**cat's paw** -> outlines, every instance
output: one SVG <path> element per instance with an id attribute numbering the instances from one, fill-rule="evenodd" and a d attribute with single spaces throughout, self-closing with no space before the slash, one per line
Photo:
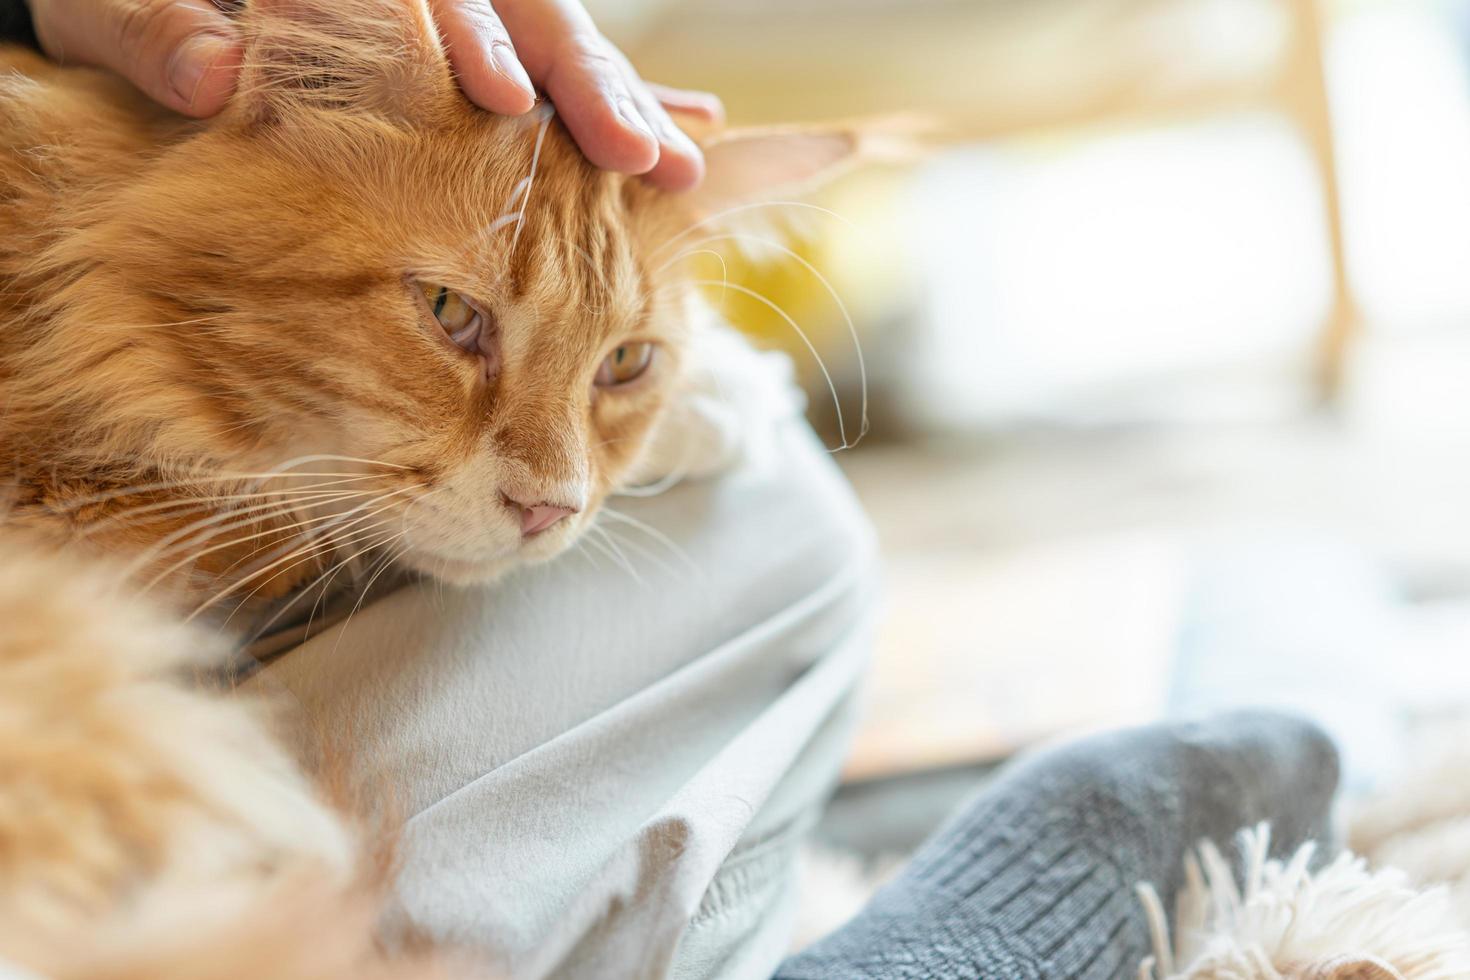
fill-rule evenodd
<path id="1" fill-rule="evenodd" d="M 700 325 L 692 339 L 681 381 L 624 484 L 627 488 L 716 475 L 759 452 L 777 422 L 802 413 L 805 398 L 796 384 L 790 358 L 778 352 L 758 351 L 734 329 L 719 324 Z"/>

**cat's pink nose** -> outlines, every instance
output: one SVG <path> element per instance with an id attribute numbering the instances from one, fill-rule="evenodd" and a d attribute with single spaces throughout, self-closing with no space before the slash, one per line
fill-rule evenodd
<path id="1" fill-rule="evenodd" d="M 547 529 L 566 517 L 576 513 L 575 509 L 542 502 L 530 504 L 515 500 L 506 495 L 505 502 L 520 513 L 522 536 L 529 536 Z"/>

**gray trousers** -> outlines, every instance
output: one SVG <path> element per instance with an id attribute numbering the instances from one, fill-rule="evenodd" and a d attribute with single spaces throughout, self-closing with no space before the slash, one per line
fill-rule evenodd
<path id="1" fill-rule="evenodd" d="M 1271 820 L 1283 846 L 1322 832 L 1338 771 L 1332 746 L 1314 726 L 1278 715 L 1244 715 L 1099 737 L 1019 763 L 955 817 L 855 921 L 783 966 L 796 902 L 792 877 L 797 847 L 834 782 L 845 750 L 874 617 L 873 539 L 844 482 L 803 424 L 794 419 L 776 425 L 761 450 L 720 478 L 687 483 L 654 498 L 614 501 L 605 539 L 490 589 L 402 588 L 280 658 L 255 681 L 294 696 L 312 726 L 345 736 L 360 782 L 392 796 L 387 809 L 406 817 L 397 917 L 434 937 L 481 951 L 507 978 L 676 978 L 852 980 L 1131 978 L 1149 945 L 1133 886 L 1148 879 L 1170 897 L 1186 850 L 1204 836 L 1224 842 L 1241 827 Z"/>
<path id="2" fill-rule="evenodd" d="M 768 978 L 787 949 L 795 904 L 792 878 L 798 844 L 836 780 L 852 724 L 854 693 L 870 650 L 876 579 L 875 547 L 869 527 L 833 463 L 799 418 L 776 422 L 732 471 L 645 498 L 615 498 L 595 533 L 577 550 L 486 589 L 455 589 L 424 582 L 393 592 L 275 661 L 253 683 L 289 693 L 312 726 L 350 744 L 358 783 L 393 794 L 392 807 L 406 816 L 398 916 L 435 937 L 484 950 L 507 976 Z"/>

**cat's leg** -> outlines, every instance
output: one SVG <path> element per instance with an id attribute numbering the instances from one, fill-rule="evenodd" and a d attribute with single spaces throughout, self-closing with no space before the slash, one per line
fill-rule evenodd
<path id="1" fill-rule="evenodd" d="M 218 641 L 178 624 L 143 601 L 123 597 L 115 579 L 0 532 L 0 805 L 0 960 L 9 959 L 53 975 L 66 975 L 65 964 L 95 953 L 98 947 L 74 938 L 84 933 L 94 940 L 143 913 L 186 924 L 197 907 L 169 895 L 209 895 L 218 903 L 233 885 L 262 878 L 278 867 L 304 863 L 342 883 L 351 864 L 352 839 L 272 739 L 259 711 L 241 699 L 217 696 L 195 682 L 221 660 Z"/>

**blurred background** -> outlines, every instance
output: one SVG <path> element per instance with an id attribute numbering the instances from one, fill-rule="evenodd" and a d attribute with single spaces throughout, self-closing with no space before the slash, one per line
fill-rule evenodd
<path id="1" fill-rule="evenodd" d="M 919 115 L 934 123 L 936 147 L 919 162 L 857 171 L 815 199 L 826 210 L 791 213 L 800 261 L 754 262 L 728 250 L 729 278 L 780 306 L 812 340 L 833 384 L 786 321 L 743 293 L 720 297 L 728 316 L 768 345 L 789 348 L 809 387 L 811 419 L 834 449 L 854 440 L 864 410 L 860 360 L 841 311 L 850 311 L 865 361 L 870 432 L 835 454 L 875 521 L 887 558 L 888 604 L 863 726 L 829 832 L 891 836 L 853 846 L 898 849 L 950 800 L 975 769 L 1056 735 L 1234 702 L 1288 703 L 1316 713 L 1346 745 L 1351 784 L 1368 785 L 1382 772 L 1407 721 L 1463 712 L 1470 700 L 1470 1 L 1377 0 L 605 0 L 593 12 L 648 78 L 721 93 L 736 124 Z M 902 820 L 868 804 L 903 786 Z"/>

